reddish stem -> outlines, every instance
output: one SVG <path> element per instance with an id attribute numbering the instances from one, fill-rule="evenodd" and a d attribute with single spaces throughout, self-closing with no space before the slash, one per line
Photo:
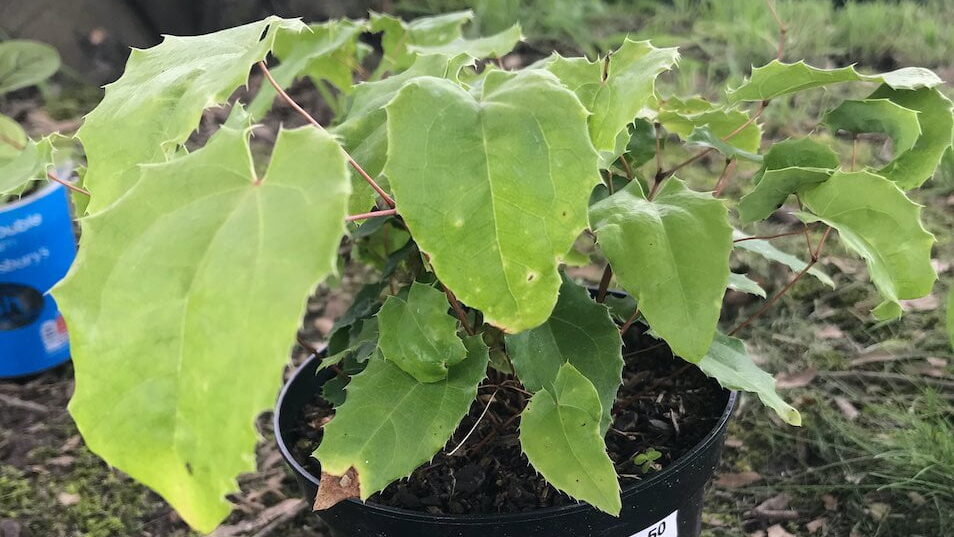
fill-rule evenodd
<path id="1" fill-rule="evenodd" d="M 273 77 L 264 61 L 260 61 L 258 65 L 269 82 L 286 103 L 307 120 L 311 124 L 317 128 L 324 130 L 323 126 L 288 95 Z M 350 165 L 354 168 L 385 202 L 392 208 L 396 206 L 395 202 L 375 181 L 353 158 L 352 156 L 345 151 L 346 156 Z"/>
<path id="2" fill-rule="evenodd" d="M 386 209 L 388 210 L 383 210 L 346 216 L 345 220 L 349 222 L 365 219 L 377 217 L 389 216 L 397 214 L 397 209 Z"/>
<path id="3" fill-rule="evenodd" d="M 613 272 L 612 271 L 611 264 L 607 263 L 600 281 L 596 298 L 596 302 L 603 303 L 605 300 L 609 284 L 611 280 Z"/>
<path id="4" fill-rule="evenodd" d="M 452 291 L 441 282 L 441 286 L 447 297 L 449 302 L 467 334 L 470 336 L 474 336 L 476 334 L 475 330 L 471 327 L 467 319 L 467 316 L 461 304 Z"/>

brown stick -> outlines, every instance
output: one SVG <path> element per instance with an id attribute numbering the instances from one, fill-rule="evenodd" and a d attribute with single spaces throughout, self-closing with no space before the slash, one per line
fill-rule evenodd
<path id="1" fill-rule="evenodd" d="M 353 215 L 346 216 L 345 220 L 349 222 L 365 219 L 379 217 L 389 216 L 397 214 L 397 209 L 388 209 L 386 210 L 374 211 L 366 213 L 362 213 Z"/>
<path id="2" fill-rule="evenodd" d="M 269 82 L 286 103 L 307 120 L 310 124 L 324 131 L 324 127 L 287 94 L 283 88 L 274 79 L 264 61 L 260 61 L 258 65 Z M 352 156 L 345 151 L 346 156 L 350 165 L 354 168 L 385 202 L 392 208 L 396 206 L 395 202 L 353 158 Z"/>

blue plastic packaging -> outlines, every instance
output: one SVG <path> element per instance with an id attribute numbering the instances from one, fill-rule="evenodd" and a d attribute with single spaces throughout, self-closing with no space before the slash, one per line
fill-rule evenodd
<path id="1" fill-rule="evenodd" d="M 67 191 L 61 185 L 53 183 L 28 197 L 0 207 L 0 377 L 13 377 L 33 374 L 58 365 L 69 359 L 69 343 L 65 324 L 49 291 L 67 272 L 76 254 L 76 244 L 72 226 Z"/>

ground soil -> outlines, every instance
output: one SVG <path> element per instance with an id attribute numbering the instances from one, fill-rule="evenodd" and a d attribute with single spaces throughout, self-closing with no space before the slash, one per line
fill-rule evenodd
<path id="1" fill-rule="evenodd" d="M 513 379 L 493 372 L 480 388 L 478 398 L 445 448 L 408 478 L 394 483 L 369 500 L 384 505 L 439 514 L 511 513 L 577 503 L 550 485 L 534 470 L 521 450 L 519 440 L 519 415 L 527 401 L 527 395 Z M 621 485 L 625 487 L 666 467 L 697 445 L 714 426 L 725 408 L 725 392 L 695 367 L 673 356 L 666 345 L 642 333 L 635 325 L 623 353 L 626 358 L 623 381 L 613 413 L 614 421 L 606 437 L 607 449 L 620 475 Z M 318 464 L 310 455 L 321 441 L 321 426 L 333 415 L 333 408 L 316 393 L 313 403 L 303 408 L 298 421 L 301 438 L 294 447 L 296 459 L 315 475 L 320 475 Z M 654 466 L 644 471 L 632 461 L 635 456 L 651 449 L 662 453 Z M 486 415 L 480 418 L 493 392 L 494 399 Z"/>

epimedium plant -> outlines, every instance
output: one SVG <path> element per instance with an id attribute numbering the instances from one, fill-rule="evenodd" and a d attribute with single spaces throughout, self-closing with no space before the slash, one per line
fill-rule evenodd
<path id="1" fill-rule="evenodd" d="M 942 81 L 930 71 L 913 67 L 876 75 L 774 60 L 716 102 L 657 95 L 654 79 L 677 64 L 678 50 L 631 39 L 597 61 L 553 55 L 516 71 L 495 63 L 521 40 L 520 27 L 473 40 L 462 36 L 469 11 L 406 22 L 386 15 L 309 25 L 276 17 L 203 36 L 167 38 L 154 48 L 133 51 L 123 74 L 77 132 L 89 159 L 83 187 L 90 193 L 79 256 L 68 277 L 54 291 L 71 331 L 77 381 L 70 410 L 91 450 L 159 493 L 195 528 L 210 532 L 229 512 L 237 474 L 254 469 L 255 417 L 272 404 L 308 295 L 336 269 L 342 239 L 351 243 L 350 256 L 373 267 L 379 278 L 359 291 L 350 310 L 335 323 L 321 367 L 336 367 L 341 373 L 323 387 L 323 396 L 338 407 L 315 454 L 324 472 L 315 508 L 325 508 L 347 497 L 366 499 L 436 455 L 457 427 L 491 367 L 519 382 L 532 395 L 520 419 L 520 445 L 533 467 L 557 488 L 610 514 L 621 510 L 619 481 L 604 444 L 623 366 L 621 334 L 637 322 L 725 387 L 752 392 L 790 424 L 799 425 L 799 413 L 776 394 L 772 377 L 756 366 L 735 334 L 807 274 L 835 285 L 816 264 L 833 235 L 864 260 L 883 301 L 872 313 L 882 320 L 901 315 L 900 300 L 928 295 L 936 277 L 929 260 L 933 238 L 920 223 L 920 208 L 906 193 L 928 180 L 952 140 L 951 103 L 935 88 Z M 892 139 L 894 157 L 884 167 L 856 169 L 819 134 L 786 140 L 762 149 L 760 115 L 776 97 L 839 83 L 869 83 L 877 88 L 867 99 L 846 101 L 824 115 L 825 128 L 856 134 L 876 133 Z M 730 271 L 730 259 L 744 251 L 790 266 L 796 275 L 759 310 L 726 334 L 717 328 L 727 287 L 766 296 L 756 282 Z M 795 198 L 808 250 L 807 260 L 781 251 L 763 237 L 740 230 L 769 216 Z M 277 96 L 303 114 L 312 125 L 279 131 L 266 168 L 252 156 L 251 125 L 268 111 Z M 205 109 L 224 104 L 257 67 L 267 80 L 248 107 L 235 103 L 225 124 L 199 149 L 185 148 Z M 596 296 L 561 273 L 561 265 L 590 262 L 574 245 L 589 236 L 607 266 Z M 301 77 L 309 78 L 337 114 L 325 130 L 282 89 Z M 725 172 L 705 191 L 677 178 L 682 168 L 715 153 L 726 159 Z M 721 199 L 740 160 L 759 165 L 740 201 Z M 687 160 L 666 169 L 659 146 L 677 139 L 698 151 Z M 359 38 L 379 32 L 383 51 L 375 69 L 365 67 L 371 51 Z M 613 280 L 635 300 L 606 306 L 606 289 Z M 264 62 L 271 53 L 280 64 L 271 71 Z"/>

